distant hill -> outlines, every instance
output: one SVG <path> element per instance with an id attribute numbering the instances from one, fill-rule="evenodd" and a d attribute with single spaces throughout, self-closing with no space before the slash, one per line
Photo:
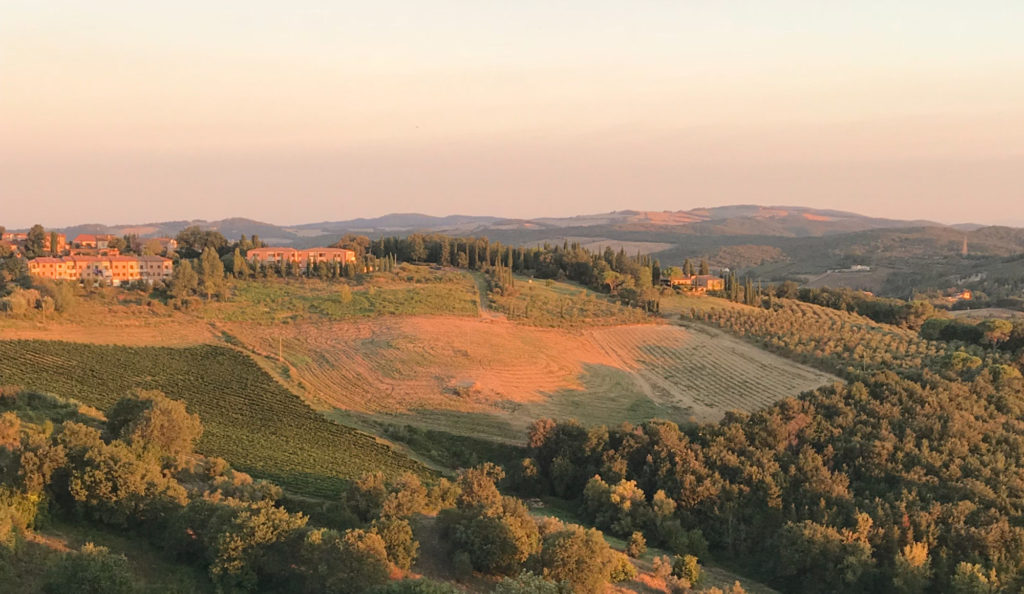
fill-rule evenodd
<path id="1" fill-rule="evenodd" d="M 139 234 L 144 237 L 172 236 L 189 225 L 217 230 L 229 238 L 257 234 L 263 239 L 285 244 L 306 243 L 312 238 L 323 239 L 348 233 L 360 233 L 372 235 L 403 234 L 419 231 L 485 235 L 524 231 L 549 235 L 552 231 L 590 229 L 613 230 L 623 232 L 652 232 L 697 235 L 765 235 L 787 237 L 810 237 L 875 229 L 941 225 L 927 221 L 905 221 L 868 217 L 848 212 L 784 206 L 737 205 L 681 211 L 646 211 L 626 210 L 607 213 L 555 218 L 513 219 L 488 216 L 454 215 L 440 217 L 414 213 L 395 213 L 377 217 L 282 226 L 243 218 L 233 218 L 216 221 L 195 220 L 126 225 L 85 224 L 63 229 L 69 236 L 85 233 Z"/>
<path id="2" fill-rule="evenodd" d="M 216 220 L 171 221 L 138 225 L 81 225 L 61 230 L 73 237 L 79 233 L 136 233 L 144 237 L 173 236 L 189 225 L 217 230 L 230 239 L 255 234 L 270 244 L 301 247 L 331 244 L 347 232 L 375 237 L 430 232 L 464 236 L 482 236 L 510 245 L 574 242 L 594 248 L 650 253 L 664 264 L 680 264 L 686 258 L 707 258 L 713 266 L 730 268 L 769 281 L 787 280 L 852 283 L 885 294 L 908 296 L 918 290 L 947 289 L 968 277 L 982 275 L 986 280 L 974 288 L 1012 296 L 1024 277 L 1020 264 L 1024 248 L 1024 229 L 971 224 L 945 225 L 926 220 L 899 220 L 864 216 L 852 212 L 791 206 L 766 206 L 749 204 L 673 211 L 626 210 L 577 216 L 524 219 L 464 215 L 434 216 L 416 213 L 395 213 L 377 217 L 282 226 L 243 218 Z M 830 270 L 840 270 L 855 265 L 872 266 L 871 276 L 822 276 Z M 968 242 L 968 256 L 962 257 L 963 240 Z"/>

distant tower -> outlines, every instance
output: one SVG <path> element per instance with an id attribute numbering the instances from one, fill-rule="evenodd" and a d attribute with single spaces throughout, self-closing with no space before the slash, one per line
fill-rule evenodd
<path id="1" fill-rule="evenodd" d="M 961 254 L 964 258 L 968 256 L 968 239 L 966 235 L 965 234 L 963 241 L 962 247 Z"/>

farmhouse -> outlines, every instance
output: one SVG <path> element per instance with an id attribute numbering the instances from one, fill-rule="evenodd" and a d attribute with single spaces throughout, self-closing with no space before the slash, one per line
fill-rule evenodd
<path id="1" fill-rule="evenodd" d="M 701 292 L 712 291 L 719 291 L 724 289 L 724 279 L 713 275 L 698 275 L 694 277 L 693 282 L 694 289 Z"/>
<path id="2" fill-rule="evenodd" d="M 270 263 L 280 263 L 291 262 L 295 264 L 303 264 L 324 262 L 331 263 L 337 262 L 342 264 L 356 262 L 356 256 L 354 251 L 340 248 L 319 247 L 301 250 L 285 247 L 264 247 L 250 249 L 247 253 L 247 258 L 250 262 L 263 264 Z"/>
<path id="3" fill-rule="evenodd" d="M 718 291 L 724 289 L 724 279 L 713 275 L 673 275 L 673 276 L 661 278 L 661 284 L 670 287 L 679 287 L 685 290 L 690 290 L 701 294 L 711 291 Z"/>

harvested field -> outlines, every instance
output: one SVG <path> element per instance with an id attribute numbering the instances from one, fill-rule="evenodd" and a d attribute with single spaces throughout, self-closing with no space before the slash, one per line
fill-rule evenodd
<path id="1" fill-rule="evenodd" d="M 656 416 L 681 422 L 715 420 L 729 410 L 753 410 L 835 380 L 832 376 L 792 363 L 711 328 L 660 324 L 607 327 L 578 331 L 526 327 L 497 319 L 450 317 L 406 317 L 331 324 L 299 324 L 272 327 L 248 324 L 226 325 L 231 334 L 263 358 L 266 368 L 282 368 L 275 360 L 279 349 L 288 365 L 281 378 L 325 410 L 342 409 L 346 418 L 393 422 L 506 441 L 521 441 L 526 426 L 538 417 L 577 418 L 586 423 L 639 422 Z"/>

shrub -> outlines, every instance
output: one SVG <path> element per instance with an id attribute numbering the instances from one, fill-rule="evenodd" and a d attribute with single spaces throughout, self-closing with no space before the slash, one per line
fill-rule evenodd
<path id="1" fill-rule="evenodd" d="M 681 556 L 676 556 L 672 564 L 672 575 L 688 582 L 691 586 L 695 586 L 699 584 L 702 576 L 702 570 L 697 557 L 690 555 L 685 555 Z"/>
<path id="2" fill-rule="evenodd" d="M 533 573 L 525 571 L 514 577 L 506 577 L 499 582 L 493 591 L 493 594 L 566 594 L 571 591 L 567 585 L 563 584 L 557 584 Z"/>
<path id="3" fill-rule="evenodd" d="M 555 581 L 563 581 L 569 584 L 574 592 L 585 593 L 600 591 L 609 580 L 614 564 L 612 552 L 601 532 L 595 529 L 585 530 L 577 525 L 569 525 L 565 530 L 553 533 L 545 537 L 540 557 L 544 572 L 544 576 Z"/>
<path id="4" fill-rule="evenodd" d="M 371 590 L 371 594 L 461 594 L 462 590 L 448 584 L 421 578 L 422 579 L 393 581 L 381 586 L 375 588 Z"/>
<path id="5" fill-rule="evenodd" d="M 632 557 L 637 558 L 643 555 L 647 550 L 646 540 L 641 532 L 633 532 L 630 536 L 627 542 L 627 554 Z"/>
<path id="6" fill-rule="evenodd" d="M 372 525 L 372 532 L 380 536 L 384 542 L 388 558 L 398 569 L 407 570 L 411 567 L 418 555 L 419 543 L 415 540 L 413 532 L 408 520 L 402 519 L 385 517 L 374 521 Z"/>
<path id="7" fill-rule="evenodd" d="M 43 590 L 49 594 L 66 594 L 72 592 L 79 594 L 129 594 L 137 591 L 129 571 L 126 558 L 122 555 L 111 554 L 108 549 L 87 543 L 77 552 L 69 553 L 49 572 Z"/>

